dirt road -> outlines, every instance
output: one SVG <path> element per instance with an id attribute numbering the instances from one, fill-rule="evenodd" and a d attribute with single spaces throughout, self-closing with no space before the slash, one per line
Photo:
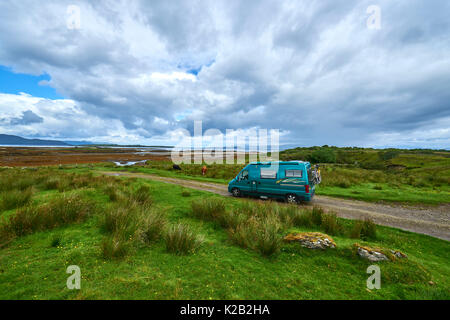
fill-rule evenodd
<path id="1" fill-rule="evenodd" d="M 378 224 L 415 232 L 425 234 L 450 241 L 450 205 L 443 205 L 435 207 L 431 207 L 391 205 L 335 198 L 323 196 L 315 196 L 313 201 L 306 206 L 318 205 L 322 207 L 327 211 L 334 211 L 338 216 L 351 219 L 362 219 L 369 218 Z M 144 178 L 183 186 L 189 188 L 207 191 L 225 196 L 230 196 L 227 190 L 227 186 L 220 184 L 175 178 L 163 177 L 147 174 L 120 172 L 101 172 L 106 175 L 121 176 Z"/>

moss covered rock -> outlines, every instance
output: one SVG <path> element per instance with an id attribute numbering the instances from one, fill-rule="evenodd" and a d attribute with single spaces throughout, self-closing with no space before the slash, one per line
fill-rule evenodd
<path id="1" fill-rule="evenodd" d="M 355 243 L 354 248 L 359 256 L 372 262 L 386 261 L 390 260 L 393 261 L 396 259 L 402 259 L 407 258 L 406 254 L 396 250 L 389 249 L 377 248 L 365 246 Z"/>
<path id="2" fill-rule="evenodd" d="M 336 244 L 333 239 L 329 236 L 325 234 L 317 232 L 307 232 L 301 233 L 290 234 L 284 237 L 284 241 L 289 242 L 297 242 L 304 247 L 312 249 L 320 249 L 324 250 L 330 248 L 335 248 Z"/>

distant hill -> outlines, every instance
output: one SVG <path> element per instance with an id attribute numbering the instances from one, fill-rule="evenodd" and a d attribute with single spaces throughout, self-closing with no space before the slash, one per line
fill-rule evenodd
<path id="1" fill-rule="evenodd" d="M 30 139 L 28 139 L 13 135 L 0 134 L 0 145 L 20 145 L 41 146 L 69 146 L 71 145 L 61 141 L 53 140 Z"/>

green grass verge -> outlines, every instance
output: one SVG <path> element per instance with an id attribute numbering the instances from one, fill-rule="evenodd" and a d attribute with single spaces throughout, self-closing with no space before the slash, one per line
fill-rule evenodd
<path id="1" fill-rule="evenodd" d="M 426 236 L 386 227 L 377 227 L 377 240 L 366 241 L 356 240 L 340 235 L 333 237 L 338 249 L 323 251 L 308 250 L 297 245 L 282 244 L 280 252 L 268 258 L 255 251 L 239 247 L 231 241 L 226 230 L 213 221 L 203 221 L 190 214 L 192 201 L 211 198 L 222 198 L 210 193 L 149 180 L 121 178 L 110 183 L 128 182 L 124 186 L 125 190 L 136 190 L 143 185 L 148 186 L 151 194 L 152 205 L 162 210 L 171 226 L 180 223 L 189 226 L 190 230 L 204 238 L 203 244 L 194 254 L 178 255 L 167 251 L 164 241 L 157 241 L 148 246 L 137 246 L 135 251 L 122 259 L 103 259 L 101 245 L 106 233 L 99 226 L 99 217 L 93 215 L 83 222 L 45 231 L 41 231 L 16 239 L 0 251 L 0 299 L 449 299 L 450 277 L 450 267 L 448 263 L 449 242 Z M 366 287 L 367 267 L 372 264 L 354 255 L 351 246 L 356 242 L 370 246 L 390 248 L 400 250 L 408 255 L 408 259 L 404 261 L 376 263 L 380 266 L 382 276 L 381 289 L 369 291 Z M 85 186 L 66 191 L 96 202 L 98 210 L 107 210 L 113 204 L 101 187 Z M 81 290 L 67 290 L 66 285 L 68 265 L 78 265 L 81 269 Z M 37 191 L 32 202 L 38 206 L 62 195 L 59 190 Z M 239 207 L 243 205 L 242 200 L 226 198 L 227 207 Z M 292 227 L 289 231 L 320 231 L 313 227 Z M 12 216 L 15 211 L 5 211 L 0 214 L 4 219 Z M 190 196 L 182 195 L 188 189 Z M 345 225 L 349 220 L 341 220 Z"/>

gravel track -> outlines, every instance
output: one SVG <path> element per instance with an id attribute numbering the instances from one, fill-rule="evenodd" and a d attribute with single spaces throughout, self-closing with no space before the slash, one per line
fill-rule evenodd
<path id="1" fill-rule="evenodd" d="M 333 211 L 340 217 L 352 219 L 363 219 L 370 218 L 377 224 L 428 235 L 450 241 L 450 204 L 446 204 L 438 206 L 425 206 L 371 203 L 362 201 L 328 197 L 316 195 L 311 203 L 305 204 L 305 206 L 319 205 L 327 211 Z M 224 196 L 232 196 L 228 193 L 226 185 L 177 178 L 163 177 L 155 175 L 124 172 L 100 172 L 103 174 L 113 176 L 123 176 L 149 179 L 162 182 L 179 185 L 189 188 L 210 192 Z"/>

